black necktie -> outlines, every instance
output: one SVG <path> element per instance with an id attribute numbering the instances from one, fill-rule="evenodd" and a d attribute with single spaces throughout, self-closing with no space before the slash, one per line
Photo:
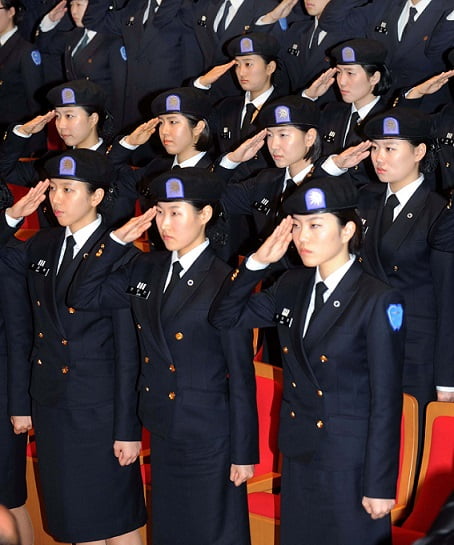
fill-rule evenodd
<path id="1" fill-rule="evenodd" d="M 222 36 L 226 29 L 226 21 L 231 5 L 231 4 L 230 0 L 225 1 L 224 11 L 223 12 L 216 31 L 218 36 Z"/>
<path id="2" fill-rule="evenodd" d="M 411 28 L 415 23 L 415 17 L 417 13 L 417 9 L 414 7 L 410 7 L 409 11 L 409 15 L 407 23 L 403 30 L 401 38 L 401 42 L 408 33 Z"/>
<path id="3" fill-rule="evenodd" d="M 257 109 L 252 102 L 249 102 L 246 106 L 246 112 L 241 126 L 240 135 L 241 139 L 244 139 L 249 134 L 251 123 L 252 125 L 252 120 L 253 116 Z"/>
<path id="4" fill-rule="evenodd" d="M 394 217 L 394 208 L 399 205 L 399 200 L 393 192 L 386 201 L 383 211 L 381 223 L 381 235 L 384 235 L 392 224 Z"/>
<path id="5" fill-rule="evenodd" d="M 309 48 L 312 49 L 315 47 L 318 47 L 319 43 L 318 45 L 319 36 L 321 31 L 320 25 L 319 25 L 315 23 L 314 24 L 314 30 L 313 30 Z"/>
<path id="6" fill-rule="evenodd" d="M 74 56 L 79 53 L 85 48 L 88 43 L 88 33 L 86 30 L 85 32 L 79 43 L 77 45 L 73 52 L 73 56 Z"/>
<path id="7" fill-rule="evenodd" d="M 345 137 L 344 148 L 348 148 L 359 140 L 359 137 L 356 131 L 357 129 L 359 119 L 360 121 L 359 115 L 357 111 L 356 111 L 351 114 L 350 119 L 350 125 Z"/>
<path id="8" fill-rule="evenodd" d="M 58 277 L 62 277 L 65 271 L 71 263 L 73 259 L 73 253 L 74 255 L 73 249 L 75 245 L 75 240 L 73 236 L 69 235 L 66 239 L 66 245 L 63 257 L 58 270 Z"/>
<path id="9" fill-rule="evenodd" d="M 170 280 L 164 292 L 162 300 L 162 304 L 165 304 L 170 294 L 180 279 L 180 274 L 183 268 L 182 268 L 181 264 L 178 260 L 173 263 L 172 268 L 172 272 Z"/>
<path id="10" fill-rule="evenodd" d="M 313 320 L 318 313 L 324 305 L 324 300 L 323 296 L 328 287 L 321 281 L 316 284 L 315 291 L 314 308 L 309 320 L 308 327 L 310 326 Z"/>
<path id="11" fill-rule="evenodd" d="M 286 185 L 285 189 L 282 193 L 281 198 L 281 202 L 283 202 L 296 190 L 297 186 L 293 179 L 290 178 L 286 180 Z"/>

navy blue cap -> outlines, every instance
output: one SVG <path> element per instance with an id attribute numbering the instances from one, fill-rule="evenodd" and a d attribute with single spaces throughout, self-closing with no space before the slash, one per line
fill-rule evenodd
<path id="1" fill-rule="evenodd" d="M 355 209 L 358 205 L 358 191 L 351 179 L 348 175 L 342 175 L 337 177 L 333 176 L 314 178 L 308 182 L 301 185 L 283 202 L 283 209 L 285 214 L 298 214 L 303 215 L 337 211 L 344 209 Z"/>
<path id="2" fill-rule="evenodd" d="M 398 106 L 373 117 L 364 124 L 363 131 L 367 138 L 372 139 L 405 139 L 409 140 L 430 138 L 432 125 L 430 116 L 419 110 L 415 109 Z"/>
<path id="3" fill-rule="evenodd" d="M 165 202 L 185 200 L 204 201 L 210 202 L 219 200 L 224 189 L 225 183 L 214 174 L 205 169 L 193 167 L 187 167 L 166 172 L 150 180 L 147 185 L 147 196 L 153 201 L 158 201 Z"/>
<path id="4" fill-rule="evenodd" d="M 68 179 L 89 183 L 95 187 L 107 189 L 115 179 L 115 173 L 112 165 L 110 161 L 104 154 L 88 149 L 70 149 L 53 156 L 45 161 L 44 166 L 44 170 L 49 178 Z"/>
<path id="5" fill-rule="evenodd" d="M 257 124 L 260 128 L 273 127 L 283 125 L 295 125 L 307 128 L 318 128 L 320 120 L 320 110 L 312 101 L 295 95 L 280 98 L 264 106 L 260 111 L 257 117 Z"/>
<path id="6" fill-rule="evenodd" d="M 381 42 L 372 39 L 358 38 L 346 41 L 338 45 L 331 50 L 331 55 L 337 64 L 356 64 L 360 65 L 375 64 L 384 64 L 387 56 L 387 49 Z"/>
<path id="7" fill-rule="evenodd" d="M 76 80 L 64 83 L 53 88 L 47 93 L 47 101 L 54 107 L 77 106 L 90 106 L 104 108 L 106 103 L 107 98 L 103 89 L 98 85 L 92 82 L 84 80 Z"/>
<path id="8" fill-rule="evenodd" d="M 211 101 L 205 92 L 199 89 L 188 87 L 182 87 L 169 90 L 160 94 L 152 101 L 151 108 L 154 116 L 166 114 L 179 113 L 193 116 L 200 119 L 207 119 L 211 111 Z"/>
<path id="9" fill-rule="evenodd" d="M 278 41 L 275 37 L 268 33 L 256 32 L 252 32 L 247 34 L 234 37 L 233 39 L 229 41 L 226 47 L 228 55 L 233 58 L 238 56 L 257 55 L 274 58 L 278 56 L 280 46 Z"/>

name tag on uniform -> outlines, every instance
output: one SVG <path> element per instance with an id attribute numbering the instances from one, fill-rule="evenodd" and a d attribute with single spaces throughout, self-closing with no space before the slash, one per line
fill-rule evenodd
<path id="1" fill-rule="evenodd" d="M 300 52 L 300 50 L 298 46 L 299 45 L 295 43 L 290 47 L 287 50 L 289 54 L 295 56 L 299 56 Z"/>
<path id="2" fill-rule="evenodd" d="M 450 132 L 448 132 L 445 137 L 440 138 L 439 140 L 441 144 L 450 146 L 454 146 L 454 133 Z"/>
<path id="3" fill-rule="evenodd" d="M 135 286 L 130 286 L 127 288 L 126 293 L 132 296 L 133 296 L 144 299 L 148 299 L 148 298 L 150 294 L 150 290 L 147 289 L 147 284 L 142 282 L 140 282 Z"/>
<path id="4" fill-rule="evenodd" d="M 273 318 L 273 321 L 279 324 L 280 325 L 284 325 L 288 327 L 291 327 L 293 320 L 293 319 L 290 315 L 291 312 L 289 308 L 284 308 L 280 314 L 276 313 Z"/>
<path id="5" fill-rule="evenodd" d="M 264 198 L 260 201 L 255 201 L 253 204 L 253 208 L 254 208 L 259 212 L 263 213 L 266 215 L 270 214 L 271 209 L 269 205 L 270 201 L 269 199 L 265 198 Z"/>
<path id="6" fill-rule="evenodd" d="M 221 133 L 220 137 L 223 139 L 230 139 L 231 137 L 231 132 L 228 127 L 223 127 Z"/>
<path id="7" fill-rule="evenodd" d="M 35 272 L 36 273 L 41 274 L 45 276 L 47 276 L 50 270 L 48 267 L 45 267 L 47 261 L 43 260 L 39 260 L 38 263 L 32 263 L 29 268 Z"/>
<path id="8" fill-rule="evenodd" d="M 388 34 L 387 22 L 383 21 L 378 25 L 376 26 L 374 30 L 379 33 Z"/>
<path id="9" fill-rule="evenodd" d="M 336 135 L 336 132 L 332 130 L 330 130 L 327 134 L 323 136 L 323 140 L 328 143 L 333 143 Z"/>

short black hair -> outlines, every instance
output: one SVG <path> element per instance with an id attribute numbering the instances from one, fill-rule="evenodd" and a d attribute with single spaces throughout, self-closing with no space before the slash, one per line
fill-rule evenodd
<path id="1" fill-rule="evenodd" d="M 348 249 L 349 253 L 355 255 L 359 255 L 363 240 L 363 227 L 362 222 L 357 210 L 358 209 L 351 208 L 345 209 L 331 212 L 337 219 L 341 227 L 344 227 L 347 223 L 351 221 L 355 224 L 356 228 L 355 232 L 353 236 L 348 243 Z"/>
<path id="2" fill-rule="evenodd" d="M 386 64 L 366 64 L 362 66 L 369 77 L 373 76 L 375 72 L 379 72 L 381 76 L 379 82 L 375 86 L 372 92 L 375 96 L 381 96 L 386 94 L 390 90 L 392 83 L 392 77 L 391 73 Z"/>
<path id="3" fill-rule="evenodd" d="M 212 144 L 212 136 L 208 120 L 204 118 L 198 118 L 192 115 L 181 113 L 188 120 L 191 127 L 194 128 L 199 121 L 204 121 L 205 125 L 204 129 L 200 134 L 198 139 L 195 145 L 195 149 L 200 152 L 209 150 Z"/>

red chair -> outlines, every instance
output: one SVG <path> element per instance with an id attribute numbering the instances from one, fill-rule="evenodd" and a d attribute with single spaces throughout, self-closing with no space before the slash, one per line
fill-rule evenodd
<path id="1" fill-rule="evenodd" d="M 416 465 L 418 446 L 418 404 L 416 398 L 408 394 L 403 394 L 403 406 L 401 424 L 401 439 L 398 476 L 396 496 L 396 504 L 391 513 L 391 519 L 393 524 L 404 518 L 407 513 L 407 508 L 412 495 L 415 481 Z"/>
<path id="2" fill-rule="evenodd" d="M 454 489 L 454 403 L 438 402 L 431 402 L 427 408 L 422 461 L 417 486 L 414 506 L 410 514 L 401 527 L 393 526 L 393 545 L 412 545 L 415 540 L 426 535 L 446 500 Z"/>
<path id="3" fill-rule="evenodd" d="M 279 543 L 280 498 L 278 494 L 273 493 L 280 485 L 281 458 L 278 448 L 278 436 L 279 414 L 282 396 L 282 369 L 265 363 L 254 361 L 257 391 L 257 401 L 259 424 L 259 442 L 260 462 L 255 467 L 255 476 L 248 483 L 248 494 L 249 514 L 252 545 L 275 545 Z"/>

